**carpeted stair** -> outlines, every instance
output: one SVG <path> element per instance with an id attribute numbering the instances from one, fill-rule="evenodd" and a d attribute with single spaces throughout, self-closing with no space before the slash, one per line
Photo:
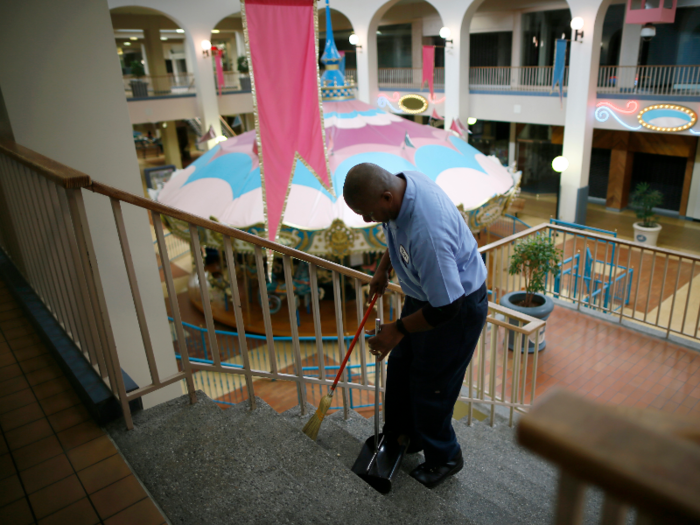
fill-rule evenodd
<path id="1" fill-rule="evenodd" d="M 134 415 L 135 430 L 127 431 L 122 420 L 112 423 L 107 429 L 134 471 L 173 524 L 259 524 L 276 523 L 421 524 L 426 523 L 499 525 L 552 523 L 557 476 L 555 470 L 514 443 L 514 430 L 503 416 L 497 415 L 494 428 L 486 422 L 475 422 L 471 427 L 460 421 L 453 422 L 464 453 L 465 468 L 456 476 L 435 489 L 428 490 L 408 475 L 409 471 L 424 460 L 421 453 L 407 456 L 389 495 L 381 495 L 350 471 L 365 439 L 373 433 L 373 422 L 352 411 L 346 421 L 341 410 L 324 419 L 316 444 L 302 433 L 300 429 L 315 409 L 308 404 L 306 416 L 299 416 L 299 406 L 280 415 L 259 398 L 257 410 L 251 412 L 245 402 L 224 411 L 203 393 L 198 391 L 198 403 L 190 406 L 186 395 Z M 585 523 L 597 523 L 602 498 L 594 492 L 589 499 Z"/>

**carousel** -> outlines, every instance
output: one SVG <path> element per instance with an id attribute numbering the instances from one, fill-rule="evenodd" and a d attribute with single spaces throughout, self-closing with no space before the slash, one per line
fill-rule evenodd
<path id="1" fill-rule="evenodd" d="M 300 160 L 296 161 L 278 239 L 284 245 L 370 273 L 386 247 L 381 224 L 367 224 L 347 207 L 341 194 L 346 175 L 353 166 L 365 162 L 374 163 L 392 172 L 418 170 L 430 177 L 446 191 L 473 233 L 477 234 L 502 216 L 519 191 L 519 173 L 512 173 L 495 158 L 483 155 L 454 132 L 418 123 L 355 99 L 355 86 L 345 80 L 341 66 L 342 58 L 336 47 L 327 7 L 327 38 L 322 61 L 326 67 L 321 79 L 326 145 L 334 195 L 329 192 Z M 185 169 L 177 171 L 155 196 L 158 202 L 265 237 L 263 194 L 255 131 L 250 131 L 221 142 Z M 200 231 L 200 243 L 207 248 L 207 284 L 213 298 L 213 316 L 219 322 L 235 328 L 235 321 L 230 302 L 230 284 L 219 253 L 223 248 L 221 236 L 209 231 Z M 247 331 L 264 333 L 253 245 L 236 240 L 234 247 L 238 264 L 237 269 Z M 281 263 L 274 260 L 265 271 L 275 335 L 289 335 L 289 315 Z M 307 263 L 295 261 L 294 278 L 297 323 L 301 335 L 313 335 Z M 318 271 L 322 307 L 321 318 L 323 335 L 337 335 L 333 302 L 331 276 Z M 344 330 L 352 334 L 357 325 L 354 284 L 342 282 Z M 189 298 L 196 308 L 201 309 L 196 272 L 192 272 L 189 284 Z M 169 218 L 168 227 L 174 235 L 189 239 L 189 231 L 184 223 Z M 394 318 L 396 305 L 386 300 L 386 319 Z"/>

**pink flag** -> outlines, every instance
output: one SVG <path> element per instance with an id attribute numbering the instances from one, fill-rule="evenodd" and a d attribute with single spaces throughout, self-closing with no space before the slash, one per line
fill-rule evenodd
<path id="1" fill-rule="evenodd" d="M 213 139 L 216 138 L 216 134 L 214 130 L 212 125 L 210 125 L 210 127 L 208 131 L 198 139 L 197 144 L 201 144 L 208 141 Z"/>
<path id="2" fill-rule="evenodd" d="M 434 119 L 439 120 L 444 120 L 444 118 L 440 116 L 439 115 L 436 110 L 437 109 L 433 109 L 432 115 L 430 116 Z"/>
<path id="3" fill-rule="evenodd" d="M 435 46 L 423 46 L 423 52 L 422 56 L 423 62 L 422 74 L 421 89 L 426 81 L 428 82 L 431 96 L 434 96 L 433 77 L 434 79 L 434 68 Z"/>
<path id="4" fill-rule="evenodd" d="M 216 69 L 219 97 L 222 93 L 222 89 L 225 84 L 224 73 L 223 75 L 222 57 L 223 51 L 215 48 L 214 54 Z"/>
<path id="5" fill-rule="evenodd" d="M 263 191 L 263 203 L 269 239 L 274 241 L 279 233 L 293 174 L 298 163 L 302 163 L 332 195 L 333 191 L 324 143 L 325 135 L 318 77 L 316 21 L 317 12 L 315 0 L 242 0 L 241 9 L 248 51 L 254 101 L 260 168 Z"/>
<path id="6" fill-rule="evenodd" d="M 457 124 L 457 119 L 453 119 L 450 128 L 450 130 L 454 131 L 460 136 L 462 136 L 463 132 L 458 123 Z"/>

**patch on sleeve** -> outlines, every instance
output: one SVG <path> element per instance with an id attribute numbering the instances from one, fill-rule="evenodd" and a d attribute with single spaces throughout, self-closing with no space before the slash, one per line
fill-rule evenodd
<path id="1" fill-rule="evenodd" d="M 405 264 L 408 265 L 409 263 L 409 257 L 408 253 L 402 244 L 399 247 L 399 251 L 403 259 Z"/>

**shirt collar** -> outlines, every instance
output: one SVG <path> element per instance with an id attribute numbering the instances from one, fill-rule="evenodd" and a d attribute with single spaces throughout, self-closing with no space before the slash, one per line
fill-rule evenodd
<path id="1" fill-rule="evenodd" d="M 396 174 L 396 176 L 402 176 L 406 182 L 406 188 L 403 197 L 400 211 L 396 219 L 390 222 L 391 225 L 397 228 L 404 227 L 410 222 L 414 208 L 415 200 L 415 184 L 413 180 L 403 172 Z"/>

